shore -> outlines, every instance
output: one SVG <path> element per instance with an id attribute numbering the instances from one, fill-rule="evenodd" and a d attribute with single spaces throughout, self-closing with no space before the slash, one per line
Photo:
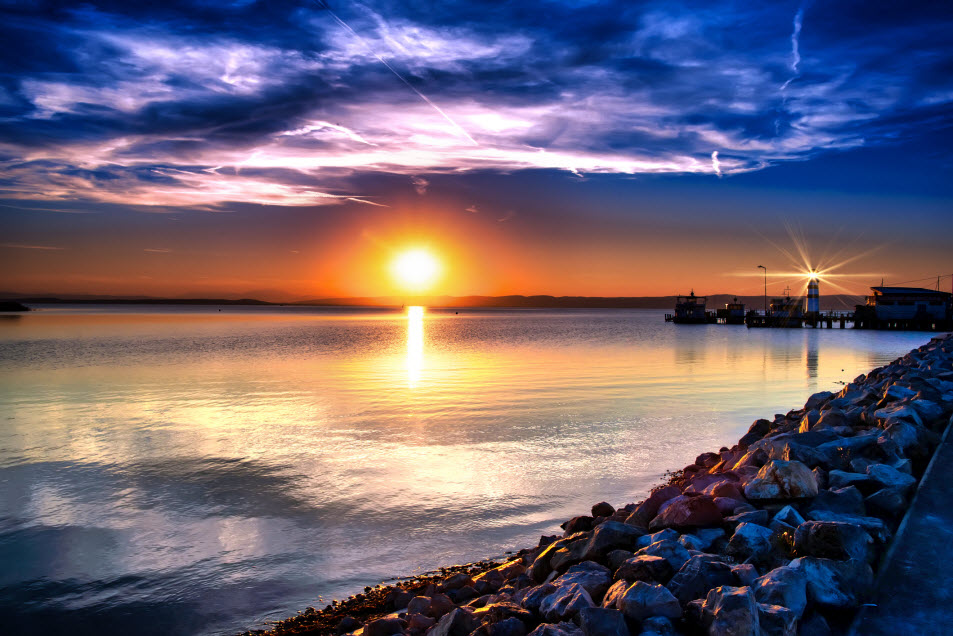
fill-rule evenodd
<path id="1" fill-rule="evenodd" d="M 541 538 L 537 546 L 521 550 L 504 562 L 483 562 L 456 566 L 384 587 L 365 588 L 365 592 L 317 611 L 312 608 L 259 634 L 343 634 L 431 636 L 593 636 L 607 634 L 835 634 L 847 632 L 858 609 L 870 598 L 875 575 L 953 412 L 953 336 L 943 336 L 849 383 L 839 393 L 821 392 L 810 397 L 802 408 L 755 422 L 735 446 L 703 454 L 656 489 L 644 501 L 616 507 L 603 501 L 563 524 L 564 534 Z"/>

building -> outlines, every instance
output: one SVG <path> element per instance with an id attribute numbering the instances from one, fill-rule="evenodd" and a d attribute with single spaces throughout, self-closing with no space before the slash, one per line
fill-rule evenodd
<path id="1" fill-rule="evenodd" d="M 866 297 L 866 304 L 857 306 L 855 326 L 859 328 L 882 329 L 901 329 L 944 330 L 950 328 L 953 316 L 952 310 L 953 294 L 946 292 L 921 288 L 880 286 L 882 287 L 871 287 L 872 295 Z"/>

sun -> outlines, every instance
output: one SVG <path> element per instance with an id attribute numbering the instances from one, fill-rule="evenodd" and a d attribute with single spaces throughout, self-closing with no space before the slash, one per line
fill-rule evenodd
<path id="1" fill-rule="evenodd" d="M 400 253 L 392 264 L 392 271 L 394 276 L 400 284 L 408 288 L 419 290 L 425 288 L 434 282 L 440 273 L 441 267 L 439 262 L 431 253 L 424 249 L 413 249 Z"/>

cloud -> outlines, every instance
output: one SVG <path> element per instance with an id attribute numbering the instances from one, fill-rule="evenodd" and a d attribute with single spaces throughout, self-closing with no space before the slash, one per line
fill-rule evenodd
<path id="1" fill-rule="evenodd" d="M 166 248 L 144 248 L 143 252 L 154 253 L 171 253 L 173 250 Z"/>
<path id="2" fill-rule="evenodd" d="M 506 212 L 503 216 L 496 220 L 501 223 L 511 221 L 517 214 L 511 210 Z"/>
<path id="3" fill-rule="evenodd" d="M 50 251 L 58 251 L 67 249 L 63 247 L 40 245 L 2 243 L 0 247 L 19 249 Z"/>
<path id="4" fill-rule="evenodd" d="M 476 214 L 480 212 L 477 206 L 475 204 L 468 206 L 465 210 L 465 211 L 471 213 Z"/>
<path id="5" fill-rule="evenodd" d="M 569 174 L 735 174 L 844 149 L 889 144 L 925 128 L 952 124 L 953 84 L 945 51 L 953 18 L 939 10 L 865 12 L 838 2 L 812 6 L 810 65 L 802 59 L 802 29 L 807 3 L 801 4 L 792 20 L 789 8 L 772 4 L 709 8 L 681 2 L 547 2 L 545 24 L 515 3 L 487 12 L 467 2 L 448 1 L 424 10 L 414 3 L 383 0 L 371 8 L 355 3 L 333 8 L 348 30 L 319 7 L 271 3 L 140 6 L 93 1 L 79 9 L 33 13 L 2 24 L 11 71 L 0 95 L 0 197 L 136 205 L 144 208 L 218 206 L 233 202 L 291 206 L 335 205 L 350 201 L 382 206 L 348 185 L 366 174 L 394 174 L 411 179 L 418 194 L 426 193 L 431 174 L 477 171 L 561 170 Z M 36 44 L 53 38 L 59 43 L 54 51 Z"/>
<path id="6" fill-rule="evenodd" d="M 411 180 L 414 186 L 416 193 L 421 196 L 425 195 L 427 193 L 427 189 L 430 184 L 428 180 L 422 177 L 416 176 L 412 176 Z"/>

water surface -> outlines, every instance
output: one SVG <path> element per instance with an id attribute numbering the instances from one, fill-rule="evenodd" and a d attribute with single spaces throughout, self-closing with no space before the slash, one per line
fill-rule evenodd
<path id="1" fill-rule="evenodd" d="M 534 545 L 540 534 L 558 532 L 558 523 L 604 499 L 617 506 L 641 499 L 667 469 L 681 468 L 702 452 L 733 444 L 754 419 L 798 407 L 814 391 L 831 389 L 928 341 L 930 334 L 823 330 L 748 330 L 741 326 L 679 326 L 663 323 L 661 310 L 373 310 L 251 307 L 47 306 L 27 315 L 0 318 L 0 564 L 0 613 L 14 632 L 230 634 L 351 594 L 386 579 Z"/>

